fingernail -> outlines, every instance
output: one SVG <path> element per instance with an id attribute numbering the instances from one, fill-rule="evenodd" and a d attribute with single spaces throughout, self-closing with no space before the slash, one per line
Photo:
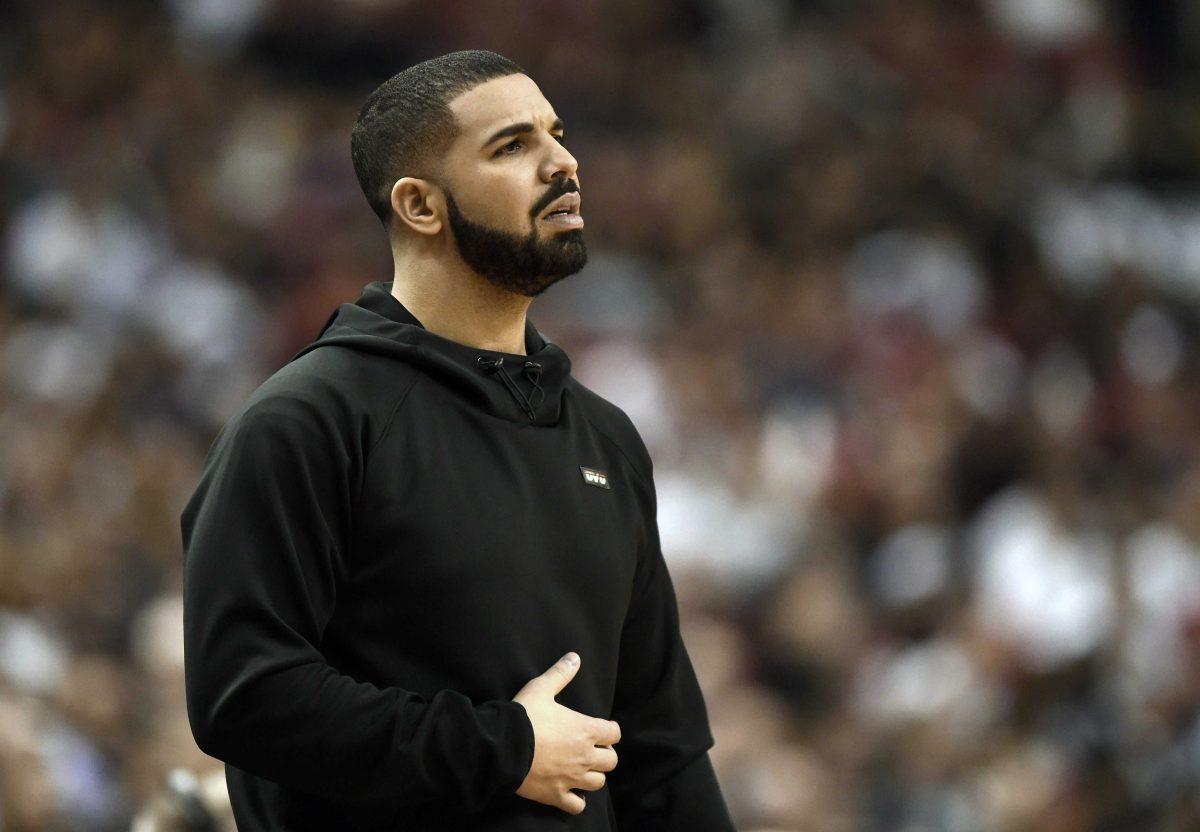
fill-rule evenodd
<path id="1" fill-rule="evenodd" d="M 569 652 L 565 657 L 567 663 L 573 666 L 578 665 L 580 660 L 578 655 L 573 652 Z"/>

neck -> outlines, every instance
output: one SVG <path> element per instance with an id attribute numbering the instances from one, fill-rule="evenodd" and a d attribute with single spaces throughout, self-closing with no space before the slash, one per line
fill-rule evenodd
<path id="1" fill-rule="evenodd" d="M 394 271 L 392 293 L 428 330 L 455 342 L 478 348 L 521 355 L 527 355 L 525 341 L 526 314 L 533 298 L 508 292 L 491 284 L 458 258 L 450 261 L 421 252 L 394 252 Z"/>

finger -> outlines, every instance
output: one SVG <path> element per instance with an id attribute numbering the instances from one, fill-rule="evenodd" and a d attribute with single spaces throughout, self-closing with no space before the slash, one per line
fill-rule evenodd
<path id="1" fill-rule="evenodd" d="M 578 655 L 572 651 L 563 656 L 540 676 L 550 688 L 551 692 L 555 697 L 573 679 L 579 669 L 580 663 Z"/>
<path id="2" fill-rule="evenodd" d="M 621 737 L 621 733 L 620 728 L 617 722 L 609 720 L 596 720 L 595 735 L 596 744 L 611 745 L 620 741 Z"/>
<path id="3" fill-rule="evenodd" d="M 593 754 L 589 755 L 588 765 L 590 770 L 603 771 L 612 771 L 616 767 L 618 760 L 618 756 L 614 749 L 606 746 L 593 748 Z"/>
<path id="4" fill-rule="evenodd" d="M 568 790 L 562 797 L 559 803 L 559 807 L 570 814 L 577 815 L 583 812 L 586 807 L 586 802 L 584 797 Z"/>
<path id="5" fill-rule="evenodd" d="M 576 787 L 589 791 L 597 791 L 605 786 L 606 778 L 603 772 L 593 770 L 587 772 L 578 779 L 580 784 Z"/>

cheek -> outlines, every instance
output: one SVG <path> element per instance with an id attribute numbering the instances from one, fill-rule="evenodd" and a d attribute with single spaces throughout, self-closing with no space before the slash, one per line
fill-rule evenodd
<path id="1" fill-rule="evenodd" d="M 539 195 L 524 183 L 516 181 L 518 177 L 515 171 L 501 172 L 489 171 L 475 178 L 479 187 L 472 189 L 472 204 L 475 210 L 470 210 L 460 204 L 466 215 L 495 227 L 527 233 L 532 224 L 537 225 L 529 214 Z"/>

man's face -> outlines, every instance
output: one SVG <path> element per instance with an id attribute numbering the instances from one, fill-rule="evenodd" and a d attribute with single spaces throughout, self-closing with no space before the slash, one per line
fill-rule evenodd
<path id="1" fill-rule="evenodd" d="M 460 255 L 476 272 L 506 291 L 534 297 L 557 281 L 582 269 L 587 259 L 578 204 L 579 179 L 576 159 L 565 149 L 562 124 L 534 82 L 525 75 L 517 74 L 482 83 L 449 103 L 461 130 L 445 156 L 443 190 L 446 196 L 449 223 Z M 559 207 L 570 207 L 571 215 L 546 216 Z M 565 194 L 575 194 L 563 203 L 558 200 Z"/>

